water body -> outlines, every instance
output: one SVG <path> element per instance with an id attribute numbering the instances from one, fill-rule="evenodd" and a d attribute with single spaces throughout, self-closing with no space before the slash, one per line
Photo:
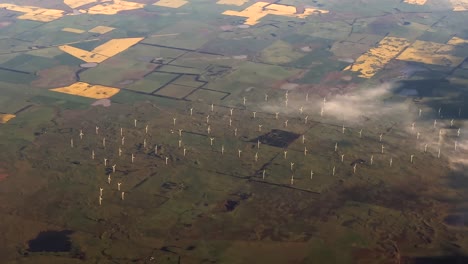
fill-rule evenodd
<path id="1" fill-rule="evenodd" d="M 28 242 L 30 252 L 67 252 L 71 250 L 71 242 L 69 236 L 74 232 L 70 230 L 64 230 L 62 231 L 48 231 L 40 232 L 36 238 Z"/>

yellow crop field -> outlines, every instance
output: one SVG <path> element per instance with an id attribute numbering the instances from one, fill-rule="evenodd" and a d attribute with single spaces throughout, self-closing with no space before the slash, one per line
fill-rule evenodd
<path id="1" fill-rule="evenodd" d="M 77 48 L 67 45 L 57 47 L 61 50 L 73 56 L 86 62 L 91 62 L 100 63 L 107 59 L 108 59 L 108 57 L 98 54 Z"/>
<path id="2" fill-rule="evenodd" d="M 1 114 L 0 112 L 0 124 L 4 124 L 8 122 L 10 120 L 16 117 L 16 115 L 12 114 Z"/>
<path id="3" fill-rule="evenodd" d="M 359 77 L 370 78 L 376 74 L 380 70 L 391 60 L 396 56 L 403 50 L 409 46 L 410 42 L 404 38 L 390 37 L 386 37 L 378 43 L 376 47 L 372 48 L 368 51 L 356 59 L 355 63 L 343 69 L 360 73 Z"/>
<path id="4" fill-rule="evenodd" d="M 51 91 L 63 93 L 80 96 L 89 98 L 98 99 L 110 98 L 116 94 L 121 90 L 116 88 L 98 85 L 93 85 L 83 82 L 78 82 L 69 86 L 51 89 Z"/>
<path id="5" fill-rule="evenodd" d="M 0 8 L 4 8 L 8 10 L 24 13 L 24 14 L 18 17 L 18 19 L 38 21 L 41 22 L 49 22 L 60 18 L 64 15 L 64 11 L 60 10 L 52 9 L 47 9 L 38 7 L 30 6 L 20 6 L 12 4 L 0 4 Z"/>
<path id="6" fill-rule="evenodd" d="M 161 0 L 157 2 L 153 4 L 153 5 L 157 6 L 173 8 L 178 8 L 188 3 L 188 1 L 182 0 Z"/>
<path id="7" fill-rule="evenodd" d="M 123 38 L 121 39 L 113 39 L 97 47 L 90 52 L 98 54 L 108 57 L 111 57 L 125 50 L 143 40 L 145 38 Z"/>
<path id="8" fill-rule="evenodd" d="M 446 66 L 454 66 L 458 65 L 463 62 L 464 58 L 454 56 L 450 54 L 453 50 L 455 46 L 426 41 L 421 41 L 417 40 L 397 57 L 398 60 L 419 62 L 427 64 L 441 65 Z"/>
<path id="9" fill-rule="evenodd" d="M 463 39 L 458 37 L 454 37 L 448 41 L 447 44 L 450 45 L 457 45 L 468 44 L 468 40 Z"/>
<path id="10" fill-rule="evenodd" d="M 416 5 L 423 5 L 428 1 L 426 0 L 404 0 L 404 3 Z"/>
<path id="11" fill-rule="evenodd" d="M 127 49 L 142 40 L 144 38 L 124 38 L 122 39 L 113 39 L 97 47 L 91 51 L 88 51 L 71 46 L 67 45 L 59 46 L 59 49 L 69 54 L 86 62 L 91 62 L 100 63 L 109 58 L 114 56 L 119 53 Z"/>
<path id="12" fill-rule="evenodd" d="M 250 0 L 220 0 L 216 3 L 219 4 L 228 5 L 232 5 L 241 6 L 249 1 Z"/>
<path id="13" fill-rule="evenodd" d="M 62 31 L 67 32 L 79 34 L 86 32 L 83 30 L 72 28 L 63 28 Z"/>
<path id="14" fill-rule="evenodd" d="M 246 17 L 245 24 L 250 25 L 254 25 L 258 23 L 260 19 L 267 15 L 273 15 L 286 16 L 291 17 L 304 18 L 312 14 L 321 13 L 327 13 L 330 11 L 312 8 L 306 8 L 303 14 L 296 14 L 296 8 L 292 6 L 289 6 L 277 4 L 272 4 L 265 2 L 257 2 L 242 11 L 238 11 L 228 10 L 222 13 L 225 15 Z"/>
<path id="15" fill-rule="evenodd" d="M 96 26 L 98 27 L 94 27 L 94 28 L 89 30 L 88 32 L 93 33 L 104 34 L 109 32 L 115 29 L 115 28 L 104 26 Z"/>
<path id="16" fill-rule="evenodd" d="M 450 0 L 451 4 L 452 2 L 453 11 L 467 11 L 468 9 L 468 0 Z"/>
<path id="17" fill-rule="evenodd" d="M 97 0 L 64 0 L 64 3 L 70 7 L 73 8 L 75 8 L 92 3 L 97 2 Z"/>
<path id="18" fill-rule="evenodd" d="M 144 7 L 145 5 L 143 4 L 132 2 L 120 0 L 115 0 L 112 2 L 105 2 L 101 4 L 93 6 L 87 10 L 83 10 L 83 11 L 88 13 L 89 14 L 96 14 L 113 15 L 118 13 L 122 11 L 127 11 L 131 10 L 140 9 Z"/>

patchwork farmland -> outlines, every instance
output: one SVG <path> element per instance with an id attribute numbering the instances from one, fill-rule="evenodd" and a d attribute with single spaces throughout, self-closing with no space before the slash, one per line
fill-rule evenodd
<path id="1" fill-rule="evenodd" d="M 0 196 L 0 251 L 3 263 L 466 263 L 468 258 L 467 213 L 467 137 L 468 33 L 466 27 L 468 2 L 461 0 L 320 1 L 290 0 L 58 0 L 6 0 L 0 3 Z"/>

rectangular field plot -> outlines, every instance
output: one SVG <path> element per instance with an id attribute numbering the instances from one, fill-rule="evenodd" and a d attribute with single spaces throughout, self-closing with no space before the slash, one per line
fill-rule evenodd
<path id="1" fill-rule="evenodd" d="M 407 47 L 411 44 L 405 38 L 386 37 L 380 41 L 376 47 L 371 49 L 364 54 L 357 58 L 355 63 L 343 69 L 360 73 L 359 77 L 370 78 L 376 74 L 380 70 L 384 68 L 386 64 L 396 56 Z"/>
<path id="2" fill-rule="evenodd" d="M 109 98 L 118 93 L 120 89 L 98 85 L 91 85 L 87 83 L 82 82 L 78 82 L 71 85 L 64 87 L 49 89 L 52 91 L 62 93 L 74 95 L 90 98 L 97 99 Z"/>
<path id="3" fill-rule="evenodd" d="M 202 69 L 206 68 L 213 64 L 224 66 L 231 66 L 235 64 L 240 61 L 227 56 L 207 54 L 194 52 L 187 52 L 178 58 L 171 64 L 180 65 Z"/>
<path id="4" fill-rule="evenodd" d="M 55 9 L 48 9 L 32 6 L 23 6 L 12 4 L 4 4 L 0 4 L 0 8 L 5 8 L 5 9 L 21 13 L 23 13 L 17 17 L 19 19 L 30 20 L 42 22 L 49 22 L 61 18 L 65 12 L 61 10 Z"/>
<path id="5" fill-rule="evenodd" d="M 63 28 L 62 31 L 67 32 L 78 34 L 84 33 L 85 31 L 80 29 L 72 28 L 71 28 L 65 27 L 67 28 Z"/>
<path id="6" fill-rule="evenodd" d="M 232 56 L 247 55 L 254 55 L 260 52 L 271 44 L 271 41 L 264 39 L 267 37 L 249 38 L 250 34 L 246 34 L 244 38 L 240 38 L 236 35 L 230 35 L 224 38 L 217 38 L 213 39 L 204 45 L 200 50 L 207 52 Z M 263 35 L 265 31 L 269 30 L 262 27 L 262 31 L 259 29 L 256 30 Z M 256 36 L 255 33 L 252 33 L 252 35 Z M 228 33 L 224 33 L 221 35 L 225 35 Z"/>
<path id="7" fill-rule="evenodd" d="M 190 67 L 186 67 L 171 65 L 165 65 L 159 68 L 158 67 L 158 71 L 163 72 L 165 72 L 177 74 L 202 74 L 204 71 L 204 69 L 194 68 Z"/>
<path id="8" fill-rule="evenodd" d="M 10 55 L 14 56 L 18 54 L 12 54 L 9 52 L 21 51 L 25 51 L 30 49 L 31 44 L 30 42 L 22 41 L 15 39 L 7 38 L 3 38 L 5 39 L 0 39 L 0 45 L 1 49 L 0 53 L 2 56 L 6 55 Z M 1 37 L 1 32 L 0 35 Z"/>
<path id="9" fill-rule="evenodd" d="M 175 59 L 185 53 L 185 51 L 174 49 L 154 46 L 138 44 L 121 53 L 119 56 L 127 58 L 133 60 L 148 61 L 146 62 L 153 61 L 156 63 L 167 63 Z"/>
<path id="10" fill-rule="evenodd" d="M 80 42 L 90 34 L 83 32 L 82 34 L 78 34 L 67 31 L 61 31 L 61 29 L 57 29 L 57 31 L 49 30 L 43 30 L 29 31 L 22 34 L 21 37 L 22 40 L 33 42 L 36 46 L 45 46 L 62 45 L 68 43 Z"/>
<path id="11" fill-rule="evenodd" d="M 352 27 L 345 22 L 341 22 L 337 21 L 335 22 L 329 22 L 307 23 L 298 29 L 296 33 L 300 34 L 309 35 L 320 38 L 335 40 L 342 40 L 347 38 L 352 31 Z"/>
<path id="12" fill-rule="evenodd" d="M 189 20 L 185 20 L 177 23 L 173 25 L 167 27 L 162 30 L 157 32 L 156 36 L 151 36 L 145 39 L 143 42 L 144 43 L 154 44 L 169 47 L 180 48 L 184 49 L 195 50 L 199 48 L 210 40 L 210 36 L 214 34 L 215 30 L 212 26 L 202 23 L 195 21 Z"/>
<path id="13" fill-rule="evenodd" d="M 13 23 L 6 27 L 1 28 L 0 31 L 0 35 L 3 36 L 13 36 L 13 35 L 17 36 L 21 34 L 22 33 L 35 28 L 41 25 L 42 23 L 34 21 L 24 20 L 17 20 Z"/>
<path id="14" fill-rule="evenodd" d="M 463 62 L 464 58 L 460 57 L 453 56 L 452 54 L 455 48 L 454 46 L 432 42 L 426 41 L 420 41 L 418 40 L 400 54 L 397 59 L 405 61 L 410 61 L 419 62 L 427 64 L 430 64 L 455 67 L 456 66 Z"/>
<path id="15" fill-rule="evenodd" d="M 226 82 L 231 81 L 241 82 L 247 84 L 270 85 L 275 82 L 281 80 L 286 79 L 291 76 L 298 73 L 299 70 L 278 66 L 271 65 L 259 64 L 251 62 L 244 62 L 235 70 L 229 74 L 225 76 Z"/>
<path id="16" fill-rule="evenodd" d="M 23 73 L 11 71 L 0 69 L 0 80 L 3 82 L 19 84 L 20 83 L 27 84 L 34 80 L 36 77 L 32 74 Z"/>
<path id="17" fill-rule="evenodd" d="M 186 97 L 186 99 L 193 101 L 202 101 L 210 103 L 211 102 L 215 102 L 221 100 L 226 96 L 229 94 L 221 92 L 216 91 L 200 89 L 198 89 L 193 93 Z"/>
<path id="18" fill-rule="evenodd" d="M 138 81 L 126 87 L 128 89 L 144 92 L 151 93 L 156 90 L 159 89 L 173 80 L 179 76 L 178 74 L 165 73 L 159 72 L 153 72 L 146 76 L 145 78 Z"/>
<path id="19" fill-rule="evenodd" d="M 80 76 L 83 81 L 91 83 L 98 83 L 104 85 L 112 86 L 123 87 L 134 81 L 142 79 L 145 75 L 153 71 L 157 66 L 156 64 L 133 60 L 128 60 L 117 56 L 110 59 L 94 68 L 88 70 L 82 73 Z"/>
<path id="20" fill-rule="evenodd" d="M 48 58 L 31 55 L 25 54 L 21 54 L 1 64 L 0 66 L 6 68 L 24 72 L 34 72 L 43 69 L 52 67 L 58 64 L 55 60 Z"/>
<path id="21" fill-rule="evenodd" d="M 93 28 L 88 31 L 88 32 L 93 33 L 104 34 L 109 32 L 115 29 L 115 28 L 104 26 L 97 26 Z"/>
<path id="22" fill-rule="evenodd" d="M 2 64 L 8 61 L 13 59 L 15 57 L 19 55 L 19 54 L 12 53 L 14 54 L 4 51 L 6 52 L 1 52 L 0 55 L 0 64 Z M 1 41 L 0 40 L 0 45 L 2 45 L 3 46 Z"/>
<path id="23" fill-rule="evenodd" d="M 0 95 L 0 113 L 15 113 L 31 104 L 31 102 L 29 102 L 29 98 L 25 97 L 21 98 L 21 94 L 11 93 L 7 91 L 2 90 L 2 95 Z"/>
<path id="24" fill-rule="evenodd" d="M 181 99 L 183 98 L 196 88 L 174 84 L 169 84 L 158 91 L 154 94 L 158 95 L 176 98 Z"/>
<path id="25" fill-rule="evenodd" d="M 205 82 L 197 81 L 197 75 L 183 75 L 176 79 L 172 82 L 174 84 L 192 87 L 196 88 L 200 87 L 205 84 Z"/>

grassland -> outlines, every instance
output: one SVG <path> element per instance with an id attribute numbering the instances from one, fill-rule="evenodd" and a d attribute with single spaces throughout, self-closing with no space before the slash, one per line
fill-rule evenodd
<path id="1" fill-rule="evenodd" d="M 408 264 L 457 261 L 465 263 L 468 246 L 466 215 L 468 192 L 466 182 L 466 86 L 468 82 L 466 14 L 462 1 L 305 1 L 183 0 L 177 1 L 145 0 L 123 1 L 71 0 L 57 1 L 19 0 L 0 4 L 0 230 L 0 254 L 4 263 L 397 263 Z"/>
<path id="2" fill-rule="evenodd" d="M 127 86 L 129 88 L 128 89 L 150 93 L 160 88 L 169 83 L 174 79 L 178 77 L 178 75 L 176 74 L 167 73 L 159 72 L 154 72 L 149 74 L 144 78 L 132 84 Z"/>
<path id="3" fill-rule="evenodd" d="M 143 41 L 143 43 L 151 44 L 182 49 L 186 49 L 195 50 L 207 43 L 213 33 L 214 27 L 210 25 L 201 22 L 190 20 L 184 20 L 177 21 L 177 22 L 155 33 L 155 36 L 150 36 Z"/>
<path id="4" fill-rule="evenodd" d="M 194 90 L 194 87 L 176 84 L 170 84 L 166 86 L 165 86 L 154 94 L 165 96 L 181 99 L 185 97 L 187 95 Z"/>
<path id="5" fill-rule="evenodd" d="M 301 215 L 306 210 L 309 218 L 319 219 L 326 213 L 316 209 L 317 205 L 333 198 L 329 196 L 311 201 L 303 198 L 309 195 L 285 187 L 290 185 L 289 161 L 296 161 L 295 180 L 293 187 L 325 194 L 339 179 L 343 179 L 350 190 L 366 175 L 378 175 L 385 165 L 385 155 L 375 159 L 375 167 L 359 167 L 358 176 L 348 178 L 351 169 L 348 163 L 341 163 L 338 156 L 333 154 L 333 142 L 344 136 L 333 125 L 312 125 L 312 129 L 306 132 L 307 146 L 328 154 L 304 156 L 300 139 L 289 147 L 288 159 L 284 161 L 281 149 L 261 144 L 259 150 L 250 147 L 256 143 L 245 142 L 236 138 L 228 127 L 224 116 L 228 110 L 223 108 L 211 113 L 207 104 L 194 104 L 196 115 L 190 117 L 185 109 L 175 111 L 171 108 L 159 107 L 156 111 L 149 103 L 137 107 L 144 115 L 138 117 L 140 125 L 136 128 L 117 113 L 124 109 L 114 109 L 118 124 L 101 119 L 93 121 L 101 126 L 100 135 L 109 139 L 106 148 L 97 147 L 101 137 L 93 134 L 94 127 L 85 128 L 85 137 L 80 141 L 77 134 L 78 130 L 71 134 L 49 133 L 41 137 L 40 142 L 45 141 L 51 150 L 58 151 L 57 156 L 62 157 L 49 164 L 56 170 L 70 166 L 67 177 L 53 183 L 49 180 L 48 188 L 58 188 L 62 190 L 36 204 L 37 208 L 47 208 L 47 215 L 39 210 L 20 211 L 19 216 L 47 220 L 52 214 L 56 226 L 66 222 L 68 227 L 74 229 L 73 242 L 87 253 L 87 258 L 96 258 L 100 255 L 93 252 L 104 249 L 115 258 L 127 259 L 142 255 L 150 254 L 144 243 L 138 245 L 140 249 L 116 246 L 124 241 L 104 234 L 94 243 L 95 247 L 87 246 L 87 232 L 101 229 L 100 224 L 91 219 L 114 219 L 123 209 L 130 217 L 119 218 L 118 222 L 127 229 L 124 234 L 131 234 L 139 241 L 152 241 L 160 244 L 175 243 L 184 247 L 195 246 L 195 251 L 184 253 L 185 258 L 194 260 L 206 256 L 228 259 L 239 257 L 240 251 L 244 252 L 243 259 L 255 261 L 268 260 L 271 256 L 264 256 L 245 251 L 246 246 L 255 252 L 263 250 L 268 252 L 276 247 L 285 247 L 289 245 L 295 249 L 291 255 L 282 253 L 281 258 L 285 261 L 315 257 L 326 261 L 336 258 L 333 250 L 322 256 L 324 245 L 319 241 L 300 242 L 308 235 L 302 231 L 312 228 L 314 220 L 295 221 L 298 226 L 287 234 L 286 228 L 269 229 L 284 221 L 290 222 L 299 215 L 294 204 L 305 208 L 312 202 L 312 208 L 300 210 Z M 399 210 L 385 209 L 379 205 L 383 201 L 377 200 L 377 206 L 364 203 L 350 203 L 336 212 L 342 217 L 334 224 L 320 225 L 325 231 L 313 234 L 339 248 L 347 254 L 339 254 L 341 261 L 345 263 L 352 259 L 351 244 L 365 247 L 375 239 L 362 232 L 353 232 L 344 227 L 336 228 L 336 224 L 354 220 L 353 214 L 370 210 L 379 215 L 382 227 L 394 223 L 385 219 L 394 219 Z M 267 132 L 270 127 L 280 127 L 283 120 L 276 120 L 267 114 L 259 114 L 258 119 L 252 119 L 250 111 L 236 110 L 234 117 L 235 126 L 239 128 L 239 138 L 254 138 L 261 133 L 249 128 L 262 121 Z M 366 148 L 379 147 L 378 142 L 357 152 L 355 147 L 360 139 L 351 132 L 341 144 L 340 153 L 346 153 L 346 162 L 367 153 Z M 172 124 L 172 116 L 177 116 L 177 124 L 184 124 L 183 143 L 188 150 L 185 157 L 177 146 L 178 135 L 169 132 L 165 123 Z M 108 185 L 101 157 L 105 157 L 118 164 L 118 172 L 112 175 L 112 183 Z M 104 186 L 103 204 L 99 207 L 94 196 L 85 199 L 83 205 L 71 197 L 83 197 L 83 193 L 99 192 L 97 186 Z M 117 151 L 119 138 L 114 134 L 123 121 L 126 139 L 125 154 L 119 157 Z M 211 147 L 204 131 L 203 119 L 210 112 L 215 144 Z M 273 158 L 274 162 L 268 168 L 266 179 L 262 180 L 262 176 L 254 174 L 257 168 Z M 150 124 L 150 132 L 146 136 L 148 147 L 143 150 L 131 150 L 141 144 L 145 124 Z M 59 209 L 66 204 L 82 208 L 84 214 L 77 214 L 70 210 L 55 209 L 48 204 L 57 204 Z M 158 241 L 158 237 L 165 234 L 168 227 L 180 241 Z M 224 207 L 224 200 L 239 202 L 239 206 L 230 213 Z M 304 134 L 304 125 L 299 122 L 291 124 L 290 130 Z M 328 162 L 334 160 L 337 169 L 334 177 L 330 176 L 331 167 L 317 165 Z M 406 161 L 395 158 L 395 167 L 384 175 L 399 173 L 399 165 Z M 120 194 L 117 190 L 116 182 L 122 182 L 122 189 L 127 193 L 124 201 L 120 201 Z M 211 226 L 220 226 L 222 222 L 229 223 L 222 233 L 213 232 Z M 68 143 L 70 136 L 76 139 L 75 149 L 58 147 Z M 59 121 L 65 127 L 77 121 L 65 116 Z M 105 113 L 96 109 L 82 114 L 98 117 Z M 158 157 L 151 156 L 154 143 L 160 145 Z M 95 149 L 98 158 L 92 161 L 89 155 L 90 147 Z M 136 154 L 135 164 L 130 163 L 129 156 L 132 151 Z M 257 220 L 247 220 L 254 212 L 262 217 Z M 223 157 L 219 154 L 221 143 L 227 148 Z M 235 150 L 243 149 L 242 159 L 237 158 Z M 114 241 L 111 247 L 104 246 L 102 240 Z M 260 160 L 256 163 L 253 158 L 256 152 L 260 153 Z M 156 252 L 151 255 L 158 259 L 166 255 Z M 194 238 L 199 237 L 202 233 L 205 241 L 195 242 Z M 164 165 L 164 156 L 170 157 L 170 165 Z M 310 181 L 309 172 L 312 167 L 316 173 Z M 72 162 L 79 161 L 81 165 L 58 165 Z M 321 134 L 327 134 L 331 139 L 324 142 Z M 81 178 L 82 173 L 99 176 Z M 437 165 L 431 165 L 430 170 L 441 170 Z M 203 245 L 209 248 L 209 252 L 198 249 Z M 434 160 L 428 156 L 423 166 Z M 386 143 L 391 145 L 392 137 L 388 135 Z M 373 218 L 366 218 L 366 223 L 370 224 Z M 24 234 L 35 234 L 33 229 Z M 39 193 L 29 199 L 38 199 Z M 420 168 L 413 168 L 413 175 Z M 217 165 L 211 161 L 217 158 Z M 288 214 L 278 214 L 286 210 Z M 235 243 L 227 238 L 235 238 Z"/>
<path id="6" fill-rule="evenodd" d="M 268 47 L 263 50 L 260 56 L 262 61 L 273 64 L 283 64 L 295 61 L 299 59 L 305 55 L 305 54 L 294 50 L 293 47 L 282 41 L 277 41 Z"/>

